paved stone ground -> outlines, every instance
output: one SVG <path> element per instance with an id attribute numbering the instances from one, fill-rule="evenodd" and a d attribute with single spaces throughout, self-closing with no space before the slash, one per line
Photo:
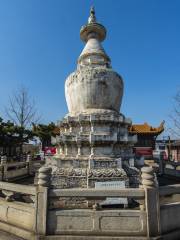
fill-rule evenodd
<path id="1" fill-rule="evenodd" d="M 0 232 L 0 240 L 24 240 L 21 238 L 19 238 L 15 236 L 5 232 L 1 231 Z"/>

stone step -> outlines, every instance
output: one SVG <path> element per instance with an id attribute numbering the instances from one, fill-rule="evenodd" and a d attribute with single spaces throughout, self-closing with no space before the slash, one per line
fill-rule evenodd
<path id="1" fill-rule="evenodd" d="M 159 237 L 154 237 L 150 238 L 138 236 L 83 236 L 63 235 L 60 235 L 56 236 L 46 236 L 46 237 L 39 240 L 148 240 L 159 240 L 163 238 Z"/>

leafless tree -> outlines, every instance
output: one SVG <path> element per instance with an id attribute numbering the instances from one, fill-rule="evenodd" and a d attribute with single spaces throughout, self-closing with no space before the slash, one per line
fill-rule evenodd
<path id="1" fill-rule="evenodd" d="M 24 87 L 20 87 L 19 89 L 15 91 L 11 97 L 9 99 L 9 103 L 8 107 L 5 108 L 5 110 L 7 117 L 17 125 L 21 127 L 25 128 L 29 127 L 32 123 L 32 122 L 36 123 L 40 120 L 40 116 L 39 118 L 36 108 L 35 103 L 31 97 L 30 96 L 28 90 Z"/>
<path id="2" fill-rule="evenodd" d="M 169 129 L 170 133 L 176 138 L 180 138 L 180 90 L 178 90 L 178 91 L 174 98 L 174 108 L 172 114 L 170 116 L 171 122 L 172 120 L 172 125 Z"/>

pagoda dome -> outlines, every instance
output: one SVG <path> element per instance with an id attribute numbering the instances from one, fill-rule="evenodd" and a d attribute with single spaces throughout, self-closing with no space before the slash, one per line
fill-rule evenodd
<path id="1" fill-rule="evenodd" d="M 94 8 L 91 8 L 90 16 L 87 24 L 81 28 L 80 33 L 81 38 L 86 44 L 83 50 L 78 59 L 77 70 L 68 76 L 65 83 L 65 92 L 68 109 L 71 115 L 76 115 L 80 113 L 91 111 L 92 112 L 100 110 L 111 110 L 119 112 L 121 104 L 123 93 L 123 81 L 120 75 L 117 74 L 111 67 L 111 60 L 100 43 L 105 39 L 106 35 L 106 30 L 104 26 L 96 22 L 96 20 Z"/>

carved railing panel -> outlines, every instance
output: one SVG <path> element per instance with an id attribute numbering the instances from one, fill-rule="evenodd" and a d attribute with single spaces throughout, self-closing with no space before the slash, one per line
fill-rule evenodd
<path id="1" fill-rule="evenodd" d="M 140 208 L 138 202 L 140 202 L 140 205 L 145 203 L 144 202 L 145 194 L 143 189 L 133 189 L 129 188 L 114 190 L 89 189 L 79 189 L 73 188 L 75 189 L 53 189 L 49 190 L 49 209 L 55 209 L 59 208 L 62 209 L 77 208 L 75 209 L 82 208 L 88 208 L 95 209 L 99 207 L 100 207 L 102 201 L 104 201 L 108 198 L 109 199 L 117 199 L 119 198 L 124 199 L 122 198 L 128 199 L 130 204 L 129 204 L 132 209 L 136 209 L 136 210 Z M 118 208 L 117 204 L 114 208 Z M 113 209 L 113 203 L 111 207 Z"/>
<path id="2" fill-rule="evenodd" d="M 10 183 L 2 182 L 0 182 L 0 197 L 1 199 L 5 199 L 7 201 L 13 201 L 26 203 L 30 204 L 34 204 L 35 203 L 36 189 L 35 187 L 31 186 L 22 185 Z"/>

